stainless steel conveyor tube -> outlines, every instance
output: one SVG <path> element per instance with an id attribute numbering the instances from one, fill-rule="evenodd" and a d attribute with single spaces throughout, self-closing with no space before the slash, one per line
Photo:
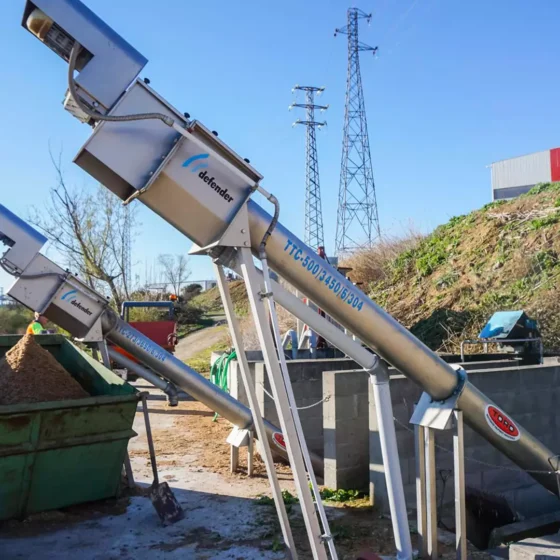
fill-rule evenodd
<path id="1" fill-rule="evenodd" d="M 558 484 L 548 460 L 556 455 L 513 420 L 508 419 L 515 427 L 514 437 L 509 437 L 495 428 L 488 419 L 490 410 L 496 405 L 468 381 L 464 382 L 451 367 L 332 267 L 322 260 L 306 245 L 279 223 L 266 243 L 269 266 L 277 273 L 354 334 L 389 363 L 420 386 L 436 400 L 443 400 L 460 391 L 458 404 L 468 425 L 475 430 L 520 467 L 525 470 L 550 491 L 558 495 Z M 252 251 L 258 257 L 259 244 L 272 218 L 269 214 L 253 201 L 248 201 Z"/>
<path id="2" fill-rule="evenodd" d="M 175 386 L 171 383 L 163 379 L 152 371 L 115 350 L 114 347 L 109 346 L 107 349 L 109 357 L 120 366 L 129 370 L 147 381 L 166 394 L 171 406 L 177 406 L 178 402 L 178 392 Z"/>
<path id="3" fill-rule="evenodd" d="M 251 428 L 253 421 L 250 409 L 213 384 L 187 365 L 163 349 L 151 340 L 122 320 L 112 310 L 107 309 L 102 317 L 102 327 L 105 338 L 124 349 L 149 368 L 185 391 L 197 400 L 205 404 L 210 408 L 240 428 Z M 285 449 L 278 445 L 278 435 L 282 431 L 265 419 L 264 421 L 268 438 L 272 449 L 280 456 L 287 460 L 287 455 Z M 314 469 L 317 474 L 322 475 L 323 467 L 323 460 L 315 454 L 310 454 Z"/>

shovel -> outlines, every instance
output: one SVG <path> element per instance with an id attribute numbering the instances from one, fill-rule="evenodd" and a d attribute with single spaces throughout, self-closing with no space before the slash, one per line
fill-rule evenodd
<path id="1" fill-rule="evenodd" d="M 148 443 L 151 463 L 154 479 L 150 491 L 150 498 L 155 509 L 163 524 L 164 525 L 170 525 L 180 520 L 184 517 L 184 512 L 181 506 L 177 500 L 167 482 L 159 483 L 159 479 L 157 470 L 155 453 L 150 424 L 147 402 L 148 393 L 142 392 L 141 396 Z"/>

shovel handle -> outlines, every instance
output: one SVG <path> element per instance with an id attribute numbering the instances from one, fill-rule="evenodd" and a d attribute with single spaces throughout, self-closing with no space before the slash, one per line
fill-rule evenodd
<path id="1" fill-rule="evenodd" d="M 140 396 L 141 396 L 144 419 L 149 450 L 151 464 L 154 478 L 153 485 L 155 488 L 159 483 L 159 479 L 157 469 L 155 452 L 152 435 L 149 417 L 147 402 L 148 392 L 142 392 Z"/>

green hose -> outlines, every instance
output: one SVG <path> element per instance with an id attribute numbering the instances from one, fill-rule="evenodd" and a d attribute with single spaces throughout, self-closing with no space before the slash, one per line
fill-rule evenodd
<path id="1" fill-rule="evenodd" d="M 229 393 L 229 385 L 228 374 L 230 362 L 237 357 L 235 350 L 232 350 L 230 354 L 222 354 L 214 363 L 211 368 L 210 377 L 210 381 L 224 391 Z M 219 415 L 216 412 L 212 421 L 216 421 Z"/>

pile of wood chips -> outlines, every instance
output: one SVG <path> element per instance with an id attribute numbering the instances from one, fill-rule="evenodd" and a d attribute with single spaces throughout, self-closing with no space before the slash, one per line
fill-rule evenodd
<path id="1" fill-rule="evenodd" d="M 35 340 L 33 335 L 27 334 L 17 344 L 10 349 L 0 361 L 0 405 L 5 405 L 65 400 L 86 398 L 90 396 L 47 350 L 43 349 Z"/>

